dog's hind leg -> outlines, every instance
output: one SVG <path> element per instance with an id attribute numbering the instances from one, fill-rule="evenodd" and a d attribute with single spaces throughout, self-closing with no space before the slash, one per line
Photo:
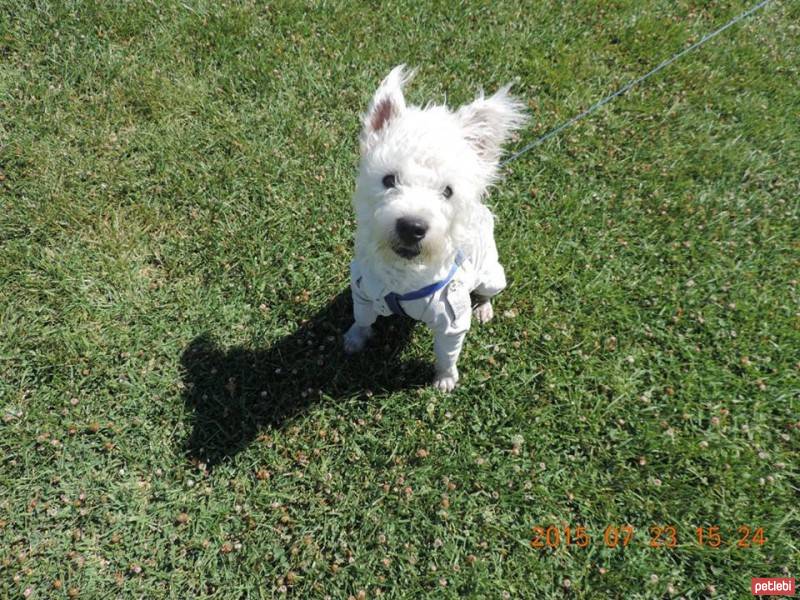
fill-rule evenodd
<path id="1" fill-rule="evenodd" d="M 503 267 L 497 262 L 495 262 L 479 276 L 480 284 L 473 290 L 472 295 L 473 304 L 472 313 L 476 320 L 482 324 L 491 320 L 494 315 L 491 299 L 506 287 L 506 280 Z"/>
<path id="2" fill-rule="evenodd" d="M 490 299 L 480 296 L 475 296 L 475 304 L 472 308 L 472 315 L 479 323 L 483 324 L 489 322 L 494 316 L 493 308 Z"/>

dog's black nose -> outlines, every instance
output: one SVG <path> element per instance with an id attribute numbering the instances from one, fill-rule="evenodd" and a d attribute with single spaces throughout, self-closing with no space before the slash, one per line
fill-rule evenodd
<path id="1" fill-rule="evenodd" d="M 419 219 L 408 217 L 401 217 L 396 222 L 396 232 L 401 241 L 405 244 L 411 245 L 420 242 L 424 237 L 427 231 L 428 227 L 427 223 Z"/>

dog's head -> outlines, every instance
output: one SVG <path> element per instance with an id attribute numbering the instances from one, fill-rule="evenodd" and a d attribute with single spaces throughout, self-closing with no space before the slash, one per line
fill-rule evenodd
<path id="1" fill-rule="evenodd" d="M 393 69 L 380 85 L 363 120 L 360 167 L 354 200 L 358 224 L 357 242 L 360 251 L 386 262 L 432 265 L 448 259 L 463 240 L 469 236 L 471 219 L 486 189 L 496 177 L 502 144 L 526 121 L 523 106 L 509 95 L 509 85 L 487 98 L 481 94 L 472 102 L 453 111 L 444 106 L 415 107 L 406 105 L 402 87 L 412 76 L 402 65 Z"/>

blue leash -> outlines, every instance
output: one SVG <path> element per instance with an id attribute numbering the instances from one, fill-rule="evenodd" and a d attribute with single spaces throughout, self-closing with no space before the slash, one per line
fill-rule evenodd
<path id="1" fill-rule="evenodd" d="M 613 93 L 598 101 L 582 112 L 559 125 L 527 145 L 504 160 L 500 163 L 501 167 L 517 159 L 532 149 L 538 146 L 587 116 L 593 113 L 612 100 L 628 91 L 633 87 L 646 80 L 679 59 L 707 42 L 740 21 L 769 4 L 773 0 L 763 0 L 757 4 L 741 13 L 717 29 L 705 35 L 698 41 L 665 60 L 643 75 L 631 81 Z"/>

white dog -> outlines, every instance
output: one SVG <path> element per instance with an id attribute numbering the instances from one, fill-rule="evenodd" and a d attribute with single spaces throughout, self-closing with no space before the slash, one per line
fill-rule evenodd
<path id="1" fill-rule="evenodd" d="M 357 218 L 355 257 L 351 264 L 351 284 L 355 322 L 344 336 L 344 350 L 350 354 L 362 350 L 373 331 L 371 326 L 379 315 L 401 314 L 424 322 L 433 330 L 436 361 L 435 387 L 445 391 L 453 390 L 459 378 L 456 363 L 473 314 L 482 324 L 494 317 L 490 299 L 505 287 L 506 281 L 493 238 L 493 216 L 481 200 L 497 175 L 502 143 L 526 121 L 523 105 L 508 95 L 510 84 L 486 99 L 482 93 L 471 103 L 451 112 L 446 106 L 407 107 L 401 88 L 411 77 L 402 64 L 392 70 L 379 87 L 363 120 L 360 167 L 353 202 Z"/>

